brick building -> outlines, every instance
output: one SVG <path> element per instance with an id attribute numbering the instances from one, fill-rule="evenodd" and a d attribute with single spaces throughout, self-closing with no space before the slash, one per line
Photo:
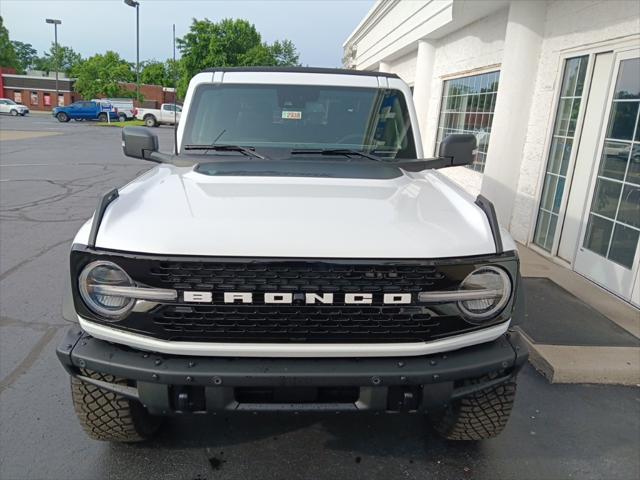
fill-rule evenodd
<path id="1" fill-rule="evenodd" d="M 56 83 L 54 72 L 47 73 L 38 71 L 31 71 L 24 75 L 16 73 L 14 69 L 0 68 L 0 88 L 1 96 L 23 104 L 31 110 L 50 110 L 57 105 L 67 105 L 81 98 L 73 89 L 74 79 L 69 78 L 63 73 L 59 73 L 58 84 L 58 97 L 56 101 Z"/>
<path id="2" fill-rule="evenodd" d="M 137 107 L 138 106 L 145 108 L 159 108 L 162 103 L 173 103 L 175 96 L 175 89 L 168 87 L 164 87 L 157 85 L 140 84 L 140 93 L 144 100 L 138 105 L 138 102 L 135 102 Z M 120 85 L 126 90 L 132 92 L 136 91 L 136 83 L 123 83 Z"/>
<path id="3" fill-rule="evenodd" d="M 56 85 L 54 72 L 30 71 L 25 74 L 17 74 L 13 68 L 0 67 L 0 96 L 25 105 L 31 110 L 50 111 L 56 106 Z M 174 88 L 142 84 L 139 89 L 144 100 L 136 105 L 148 108 L 158 108 L 163 103 L 173 103 L 175 95 Z M 58 90 L 59 94 L 57 105 L 68 105 L 83 98 L 74 89 L 75 78 L 69 78 L 63 73 L 59 73 L 58 82 Z M 136 83 L 124 83 L 120 83 L 125 91 L 136 92 Z"/>

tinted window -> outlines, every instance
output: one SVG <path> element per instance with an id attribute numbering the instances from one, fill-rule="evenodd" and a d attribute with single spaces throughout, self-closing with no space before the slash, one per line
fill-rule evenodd
<path id="1" fill-rule="evenodd" d="M 344 148 L 361 150 L 389 158 L 416 158 L 415 147 L 409 114 L 403 94 L 399 90 L 344 87 L 286 85 L 203 85 L 196 90 L 183 139 L 183 144 L 227 144 L 286 149 L 305 148 Z"/>

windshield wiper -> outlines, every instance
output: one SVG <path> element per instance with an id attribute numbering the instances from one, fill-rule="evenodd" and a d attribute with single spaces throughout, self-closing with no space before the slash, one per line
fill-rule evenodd
<path id="1" fill-rule="evenodd" d="M 372 160 L 377 161 L 384 162 L 385 160 L 380 157 L 370 154 L 365 153 L 361 151 L 350 149 L 296 149 L 291 151 L 291 154 L 296 155 L 308 154 L 309 155 L 335 155 L 354 156 L 358 156 Z"/>
<path id="2" fill-rule="evenodd" d="M 193 144 L 191 145 L 186 145 L 184 150 L 203 150 L 226 151 L 233 151 L 242 153 L 243 155 L 261 159 L 265 159 L 265 157 L 259 154 L 252 150 L 253 147 L 246 147 L 235 145 L 205 145 Z"/>

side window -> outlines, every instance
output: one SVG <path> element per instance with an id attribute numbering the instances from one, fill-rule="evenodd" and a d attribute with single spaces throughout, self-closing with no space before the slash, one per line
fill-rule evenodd
<path id="1" fill-rule="evenodd" d="M 162 106 L 162 109 L 165 111 L 173 111 L 172 105 L 168 104 L 166 104 Z"/>
<path id="2" fill-rule="evenodd" d="M 383 157 L 388 156 L 391 158 L 416 158 L 415 144 L 411 125 L 411 121 L 403 94 L 397 90 L 386 90 L 382 96 L 377 117 L 377 123 L 373 132 L 373 141 L 367 142 L 375 146 L 374 152 Z"/>

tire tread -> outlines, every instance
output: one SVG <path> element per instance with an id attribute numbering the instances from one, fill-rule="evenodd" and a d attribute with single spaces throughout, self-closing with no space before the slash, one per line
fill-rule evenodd
<path id="1" fill-rule="evenodd" d="M 516 389 L 516 381 L 514 379 L 504 383 L 478 391 L 468 396 L 452 402 L 443 413 L 432 419 L 434 428 L 440 435 L 449 440 L 456 440 L 477 441 L 496 437 L 503 431 L 509 419 L 515 399 Z M 488 376 L 465 382 L 466 385 L 484 382 L 494 377 Z"/>
<path id="2" fill-rule="evenodd" d="M 149 415 L 141 404 L 100 388 L 94 385 L 83 382 L 75 377 L 71 377 L 71 386 L 73 405 L 80 422 L 87 435 L 94 439 L 104 441 L 137 442 L 145 440 L 156 431 L 160 423 L 160 419 Z M 127 385 L 126 380 L 107 374 L 84 370 L 82 374 L 92 378 L 111 383 Z"/>

